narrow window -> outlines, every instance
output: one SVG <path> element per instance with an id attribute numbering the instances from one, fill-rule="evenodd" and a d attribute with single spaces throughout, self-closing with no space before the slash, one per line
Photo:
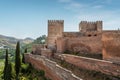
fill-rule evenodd
<path id="1" fill-rule="evenodd" d="M 89 37 L 91 37 L 90 33 L 88 36 Z"/>

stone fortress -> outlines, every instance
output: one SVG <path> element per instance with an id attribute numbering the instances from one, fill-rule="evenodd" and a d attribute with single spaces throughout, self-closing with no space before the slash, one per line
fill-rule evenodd
<path id="1" fill-rule="evenodd" d="M 73 51 L 86 53 L 90 53 L 101 54 L 102 52 L 101 36 L 102 32 L 102 21 L 91 22 L 83 21 L 79 24 L 79 32 L 64 32 L 64 21 L 62 20 L 48 20 L 48 47 L 53 47 L 57 48 L 57 52 L 60 53 L 62 53 L 67 50 Z"/>
<path id="2" fill-rule="evenodd" d="M 75 66 L 75 67 L 87 70 L 100 72 L 107 75 L 112 76 L 114 76 L 120 78 L 120 31 L 118 30 L 103 30 L 103 23 L 102 21 L 90 22 L 85 21 L 81 21 L 79 25 L 79 32 L 64 32 L 64 20 L 48 20 L 48 31 L 47 44 L 46 46 L 37 44 L 38 45 L 33 45 L 32 54 L 25 54 L 25 61 L 32 64 L 34 68 L 39 69 L 37 70 L 42 69 L 46 72 L 46 76 L 52 79 L 53 80 L 85 80 L 73 74 L 74 73 L 58 65 L 57 61 L 54 61 L 54 59 L 60 60 Z M 92 54 L 98 55 L 102 55 L 102 60 L 98 59 L 91 58 L 85 57 L 69 54 L 65 54 L 63 53 L 67 51 L 74 52 L 85 54 L 94 55 Z M 120 79 L 115 79 L 118 80 Z"/>
<path id="3" fill-rule="evenodd" d="M 48 48 L 56 49 L 57 54 L 58 53 L 62 53 L 66 51 L 67 50 L 75 52 L 85 53 L 90 54 L 103 54 L 103 58 L 107 60 L 111 60 L 115 61 L 116 59 L 116 63 L 118 61 L 120 61 L 120 52 L 118 51 L 120 47 L 120 45 L 117 44 L 120 44 L 120 40 L 119 39 L 120 35 L 118 30 L 103 30 L 103 23 L 102 21 L 90 22 L 85 21 L 81 21 L 79 25 L 79 32 L 64 32 L 64 20 L 48 20 L 48 43 L 47 41 Z M 115 53 L 111 51 L 104 49 L 110 46 L 112 51 L 112 47 L 113 45 L 115 49 L 116 47 L 116 49 Z M 113 36 L 114 37 L 115 37 L 114 35 L 118 36 L 115 38 L 111 38 Z M 103 44 L 103 43 L 107 43 L 109 41 L 110 43 L 106 45 L 107 44 Z M 110 42 L 111 39 L 112 41 L 114 41 L 115 42 Z M 112 58 L 113 56 L 114 54 L 114 58 Z M 109 38 L 110 38 L 110 40 L 108 40 Z M 106 36 L 107 35 L 109 36 Z"/>

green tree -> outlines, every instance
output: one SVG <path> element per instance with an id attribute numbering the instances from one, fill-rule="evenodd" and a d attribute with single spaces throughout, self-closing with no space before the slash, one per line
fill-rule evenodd
<path id="1" fill-rule="evenodd" d="M 34 43 L 41 44 L 45 44 L 46 42 L 46 37 L 47 39 L 46 35 L 43 35 L 39 37 L 35 40 L 34 39 Z"/>
<path id="2" fill-rule="evenodd" d="M 6 69 L 6 75 L 4 80 L 12 80 L 12 67 L 11 63 L 8 63 L 8 65 Z"/>
<path id="3" fill-rule="evenodd" d="M 24 52 L 22 55 L 22 63 L 25 63 L 24 53 L 28 53 L 27 52 L 27 48 L 25 48 Z"/>
<path id="4" fill-rule="evenodd" d="M 4 80 L 6 79 L 7 72 L 8 60 L 8 49 L 6 49 L 6 53 L 5 60 L 5 64 L 3 74 L 4 72 L 3 76 Z"/>
<path id="5" fill-rule="evenodd" d="M 15 68 L 16 76 L 16 80 L 20 79 L 19 78 L 18 79 L 20 70 L 21 65 L 20 54 L 20 42 L 18 40 L 16 47 L 15 60 Z"/>
<path id="6" fill-rule="evenodd" d="M 26 47 L 24 53 L 27 53 L 27 49 Z"/>

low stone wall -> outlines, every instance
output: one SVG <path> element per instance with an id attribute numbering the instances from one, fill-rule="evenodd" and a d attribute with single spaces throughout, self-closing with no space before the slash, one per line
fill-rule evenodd
<path id="1" fill-rule="evenodd" d="M 45 75 L 51 79 L 54 80 L 83 80 L 73 74 L 72 72 L 66 69 L 61 67 L 62 66 L 57 65 L 56 62 L 50 61 L 52 60 L 47 59 L 44 57 L 39 55 L 25 54 L 25 61 L 32 64 L 34 68 L 39 69 L 37 70 L 41 69 L 45 71 L 47 73 Z"/>
<path id="2" fill-rule="evenodd" d="M 41 48 L 41 55 L 46 57 L 49 58 L 53 55 L 51 50 L 49 49 L 47 49 Z"/>
<path id="3" fill-rule="evenodd" d="M 60 55 L 55 57 L 62 59 L 60 60 L 64 60 L 69 63 L 77 66 L 78 67 L 89 70 L 93 70 L 96 71 L 101 72 L 108 75 L 120 77 L 120 65 L 119 64 L 115 64 L 109 61 L 95 59 L 83 57 L 71 55 L 65 54 Z"/>
<path id="4" fill-rule="evenodd" d="M 40 44 L 35 44 L 33 45 L 32 46 L 32 53 L 35 54 L 39 54 L 40 56 L 41 52 L 41 48 L 44 48 L 44 45 Z"/>

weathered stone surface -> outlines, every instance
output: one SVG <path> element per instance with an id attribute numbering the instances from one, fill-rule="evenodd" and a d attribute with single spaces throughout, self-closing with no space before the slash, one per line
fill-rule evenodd
<path id="1" fill-rule="evenodd" d="M 63 25 L 64 27 L 64 20 L 48 20 L 48 41 L 47 39 L 48 43 L 47 41 L 48 47 L 55 46 L 56 45 L 56 41 L 57 37 L 62 37 L 62 34 L 64 29 Z"/>
<path id="2" fill-rule="evenodd" d="M 102 52 L 102 46 L 101 35 L 97 35 L 99 36 L 95 36 L 87 37 L 89 36 L 85 37 L 87 36 L 76 37 L 70 38 L 72 37 L 65 37 L 57 40 L 57 50 L 60 50 L 64 52 L 66 50 L 80 52 L 84 53 L 88 53 L 101 54 Z"/>
<path id="3" fill-rule="evenodd" d="M 32 46 L 32 54 L 37 54 L 41 55 L 41 48 L 44 48 L 44 45 L 39 44 L 35 44 L 33 45 Z"/>
<path id="4" fill-rule="evenodd" d="M 101 54 L 102 50 L 101 36 L 102 30 L 102 21 L 91 22 L 83 21 L 81 22 L 79 26 L 80 27 L 80 31 L 82 32 L 64 32 L 64 21 L 62 20 L 49 20 L 48 23 L 48 48 L 50 49 L 55 47 L 57 51 L 57 52 L 61 53 L 67 50 L 71 50 L 75 51 L 80 52 L 90 53 Z M 79 45 L 80 44 L 85 45 L 83 46 Z M 77 45 L 75 44 L 79 44 Z"/>
<path id="5" fill-rule="evenodd" d="M 95 59 L 83 57 L 71 55 L 65 54 L 61 54 L 60 56 L 59 54 L 59 59 L 60 57 L 63 61 L 63 59 L 67 62 L 77 66 L 84 69 L 91 70 L 99 71 L 105 74 L 111 75 L 114 76 L 119 76 L 120 78 L 120 65 L 115 64 L 109 61 Z"/>
<path id="6" fill-rule="evenodd" d="M 52 53 L 53 54 L 51 50 L 49 49 L 47 49 L 41 48 L 41 55 L 47 57 L 48 58 L 52 57 Z"/>
<path id="7" fill-rule="evenodd" d="M 72 72 L 66 69 L 61 67 L 62 66 L 57 65 L 56 62 L 50 61 L 52 60 L 46 59 L 46 58 L 42 56 L 29 54 L 25 54 L 25 61 L 32 64 L 34 68 L 39 69 L 37 70 L 41 69 L 45 71 L 47 73 L 45 75 L 51 79 L 54 80 L 83 80 L 73 74 Z"/>
<path id="8" fill-rule="evenodd" d="M 118 31 L 113 31 L 115 32 L 112 31 L 110 32 L 104 32 L 103 36 L 102 34 L 103 49 L 103 59 L 107 60 L 120 64 L 120 32 Z"/>
<path id="9" fill-rule="evenodd" d="M 90 22 L 85 21 L 81 21 L 79 25 L 79 29 L 81 32 L 92 31 L 97 31 L 101 32 L 102 30 L 102 21 Z"/>

